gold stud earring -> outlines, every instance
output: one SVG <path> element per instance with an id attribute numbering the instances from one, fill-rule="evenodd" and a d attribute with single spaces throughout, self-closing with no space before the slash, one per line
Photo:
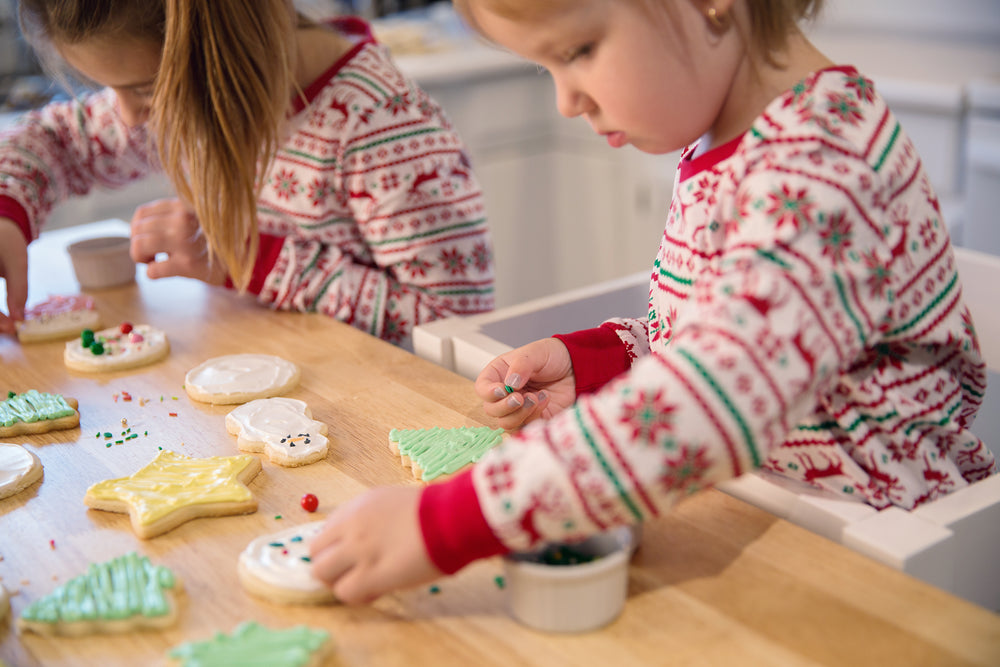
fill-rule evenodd
<path id="1" fill-rule="evenodd" d="M 722 14 L 721 16 L 714 6 L 707 9 L 707 17 L 712 26 L 717 29 L 723 29 L 725 25 Z"/>

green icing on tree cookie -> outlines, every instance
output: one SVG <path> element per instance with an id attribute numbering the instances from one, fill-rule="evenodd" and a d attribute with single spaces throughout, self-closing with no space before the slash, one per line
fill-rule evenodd
<path id="1" fill-rule="evenodd" d="M 453 473 L 465 465 L 477 461 L 490 449 L 500 442 L 505 430 L 486 427 L 473 427 L 445 428 L 435 427 L 428 429 L 392 429 L 388 438 L 396 444 L 401 454 L 410 458 L 422 471 L 422 480 L 431 480 L 441 475 Z"/>
<path id="2" fill-rule="evenodd" d="M 89 565 L 86 573 L 72 579 L 45 597 L 29 605 L 22 613 L 23 620 L 41 623 L 66 623 L 80 621 L 96 621 L 130 619 L 137 616 L 154 617 L 167 615 L 171 609 L 164 590 L 175 588 L 175 577 L 167 567 L 153 565 L 147 557 L 132 552 L 103 563 Z"/>
<path id="3" fill-rule="evenodd" d="M 230 667 L 237 664 L 246 667 L 300 667 L 309 663 L 314 653 L 321 649 L 330 637 L 329 632 L 298 626 L 280 630 L 271 630 L 249 620 L 237 627 L 230 636 L 219 632 L 207 640 L 182 644 L 172 649 L 167 656 L 180 662 L 182 667 Z"/>
<path id="4" fill-rule="evenodd" d="M 30 390 L 21 394 L 10 396 L 7 400 L 0 402 L 0 426 L 8 427 L 18 422 L 31 423 L 44 420 L 50 420 L 73 415 L 75 411 L 69 406 L 61 395 L 38 392 L 37 390 Z"/>

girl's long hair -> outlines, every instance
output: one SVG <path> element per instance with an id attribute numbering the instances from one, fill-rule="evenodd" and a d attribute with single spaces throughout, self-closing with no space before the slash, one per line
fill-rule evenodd
<path id="1" fill-rule="evenodd" d="M 263 177 L 279 145 L 281 129 L 292 91 L 296 17 L 291 0 L 265 0 L 251 3 L 241 0 L 19 0 L 19 16 L 25 36 L 42 52 L 43 60 L 51 60 L 51 44 L 81 42 L 93 38 L 147 39 L 163 46 L 153 97 L 150 120 L 161 162 L 178 195 L 192 205 L 208 243 L 211 261 L 221 260 L 236 287 L 244 289 L 249 283 L 258 246 L 256 198 Z"/>

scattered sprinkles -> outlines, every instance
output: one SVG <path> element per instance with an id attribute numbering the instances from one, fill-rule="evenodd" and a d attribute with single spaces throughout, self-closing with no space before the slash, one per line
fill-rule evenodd
<path id="1" fill-rule="evenodd" d="M 494 577 L 494 582 L 498 589 L 503 589 L 505 586 L 505 580 L 502 575 L 498 575 Z"/>
<path id="2" fill-rule="evenodd" d="M 429 588 L 429 592 L 433 595 L 439 594 L 441 591 L 440 587 L 436 585 L 431 585 Z"/>
<path id="3" fill-rule="evenodd" d="M 50 549 L 53 550 L 55 549 L 55 541 L 54 539 L 50 539 L 49 542 Z"/>

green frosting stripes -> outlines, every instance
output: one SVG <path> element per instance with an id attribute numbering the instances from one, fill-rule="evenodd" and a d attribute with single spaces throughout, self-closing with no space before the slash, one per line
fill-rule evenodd
<path id="1" fill-rule="evenodd" d="M 313 629 L 306 626 L 297 626 L 280 630 L 271 630 L 252 621 L 247 621 L 236 628 L 230 636 L 219 632 L 208 640 L 184 643 L 170 650 L 168 657 L 181 661 L 181 667 L 231 667 L 236 664 L 242 667 L 300 667 L 309 663 L 314 653 L 322 648 L 331 637 L 327 631 Z"/>
<path id="2" fill-rule="evenodd" d="M 435 427 L 428 429 L 391 429 L 389 439 L 396 444 L 401 454 L 410 458 L 422 471 L 421 480 L 431 480 L 441 475 L 453 473 L 465 465 L 477 461 L 490 449 L 501 442 L 505 430 L 486 427 L 471 427 L 447 428 Z"/>
<path id="3" fill-rule="evenodd" d="M 31 423 L 44 420 L 50 420 L 73 415 L 75 411 L 69 406 L 61 395 L 37 392 L 37 390 L 30 390 L 19 395 L 14 395 L 0 403 L 0 426 L 8 427 L 18 422 Z"/>
<path id="4" fill-rule="evenodd" d="M 131 552 L 104 563 L 91 564 L 86 573 L 72 579 L 45 597 L 34 602 L 22 612 L 23 620 L 44 623 L 120 620 L 137 616 L 156 617 L 167 615 L 171 609 L 163 589 L 173 589 L 176 581 L 172 572 L 165 567 L 153 565 L 147 557 Z"/>

